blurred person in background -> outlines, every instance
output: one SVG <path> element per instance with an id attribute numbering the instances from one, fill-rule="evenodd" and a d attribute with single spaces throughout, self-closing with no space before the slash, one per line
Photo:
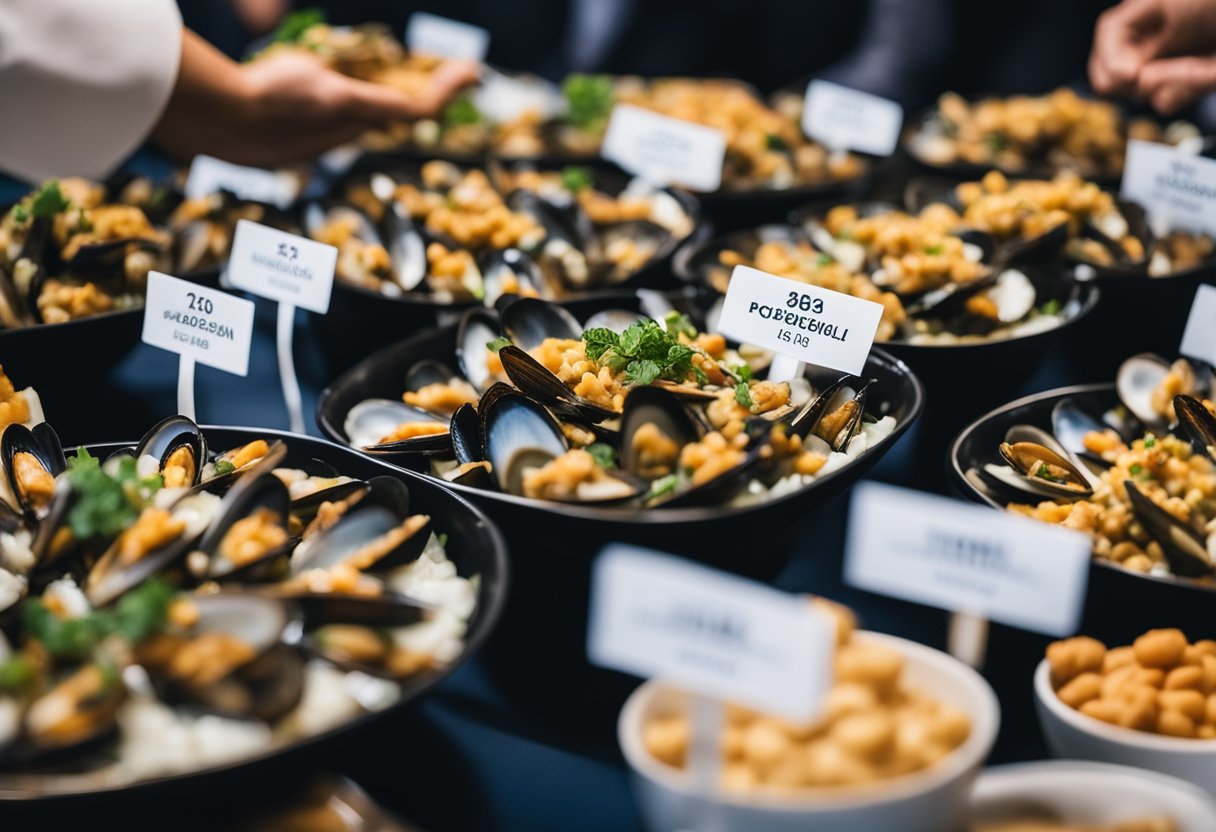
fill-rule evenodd
<path id="1" fill-rule="evenodd" d="M 1164 115 L 1174 115 L 1216 90 L 1216 3 L 1211 0 L 1126 0 L 1102 15 L 1096 27 L 1089 62 L 1089 73 L 1092 84 L 1099 93 L 1142 100 Z M 1207 124 L 1216 123 L 1216 111 L 1210 99 L 1203 103 Z"/>
<path id="2" fill-rule="evenodd" d="M 436 72 L 428 88 L 416 95 L 338 75 L 307 55 L 289 54 L 238 65 L 186 27 L 171 0 L 122 0 L 105 4 L 92 0 L 5 0 L 0 7 L 0 111 L 28 115 L 7 120 L 0 138 L 0 170 L 27 181 L 74 174 L 102 178 L 147 139 L 180 162 L 202 152 L 242 164 L 269 165 L 305 160 L 387 122 L 434 115 L 462 87 L 476 79 L 477 65 L 452 61 Z"/>
<path id="3" fill-rule="evenodd" d="M 226 55 L 239 60 L 246 54 L 251 42 L 270 33 L 292 8 L 291 0 L 177 0 L 185 27 L 198 34 Z"/>

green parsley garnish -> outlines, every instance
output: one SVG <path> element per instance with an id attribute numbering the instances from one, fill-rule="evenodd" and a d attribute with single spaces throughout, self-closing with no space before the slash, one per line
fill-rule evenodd
<path id="1" fill-rule="evenodd" d="M 31 218 L 28 211 L 23 204 L 19 203 L 12 208 L 12 215 L 15 222 L 19 224 L 24 224 Z"/>
<path id="2" fill-rule="evenodd" d="M 560 179 L 562 188 L 571 193 L 576 194 L 583 190 L 592 188 L 594 184 L 594 173 L 590 168 L 583 166 L 567 166 L 560 171 Z"/>
<path id="3" fill-rule="evenodd" d="M 112 477 L 102 469 L 99 461 L 81 447 L 68 461 L 68 477 L 77 498 L 68 515 L 68 521 L 74 537 L 81 541 L 96 537 L 111 538 L 116 536 L 136 520 L 143 508 L 150 504 L 152 497 L 164 484 L 159 474 L 140 481 L 137 477 L 136 460 L 132 457 L 123 457 L 118 463 L 116 475 Z"/>
<path id="4" fill-rule="evenodd" d="M 585 450 L 593 457 L 600 468 L 607 470 L 611 470 L 617 468 L 616 455 L 616 450 L 610 445 L 599 441 L 588 446 Z"/>
<path id="5" fill-rule="evenodd" d="M 674 473 L 652 481 L 648 499 L 654 499 L 674 493 L 679 483 L 679 475 Z"/>
<path id="6" fill-rule="evenodd" d="M 151 578 L 122 597 L 113 608 L 96 610 L 75 618 L 61 618 L 49 610 L 40 598 L 31 599 L 23 605 L 22 613 L 25 630 L 34 638 L 38 640 L 53 657 L 81 659 L 86 657 L 106 638 L 117 635 L 133 645 L 164 628 L 169 606 L 176 592 L 164 582 L 156 578 Z"/>
<path id="7" fill-rule="evenodd" d="M 1056 315 L 1061 311 L 1062 305 L 1059 300 L 1053 298 L 1044 303 L 1040 308 L 1040 313 L 1044 315 Z"/>
<path id="8" fill-rule="evenodd" d="M 27 686 L 34 679 L 34 668 L 29 659 L 21 655 L 14 655 L 0 663 L 0 693 L 7 694 L 17 693 Z"/>
<path id="9" fill-rule="evenodd" d="M 750 410 L 754 405 L 748 382 L 742 381 L 735 386 L 735 399 L 738 404 Z"/>
<path id="10" fill-rule="evenodd" d="M 625 383 L 647 385 L 660 378 L 679 383 L 685 381 L 691 373 L 703 384 L 704 374 L 692 365 L 693 348 L 679 342 L 675 335 L 667 331 L 652 319 L 633 323 L 619 335 L 610 329 L 598 328 L 583 332 L 586 356 L 607 366 L 615 372 L 625 371 Z"/>
<path id="11" fill-rule="evenodd" d="M 931 255 L 941 255 L 944 249 L 942 244 L 937 244 L 924 247 L 924 253 Z"/>
<path id="12" fill-rule="evenodd" d="M 829 265 L 835 262 L 835 258 L 826 253 L 819 253 L 816 260 L 816 264 L 821 267 Z"/>
<path id="13" fill-rule="evenodd" d="M 575 73 L 568 76 L 563 83 L 562 91 L 567 103 L 567 121 L 577 128 L 590 131 L 602 129 L 606 123 L 615 103 L 615 91 L 612 79 L 606 75 L 598 75 Z"/>
<path id="14" fill-rule="evenodd" d="M 289 14 L 282 22 L 272 35 L 272 43 L 297 43 L 301 41 L 305 32 L 315 25 L 324 23 L 326 19 L 325 12 L 319 8 L 306 8 Z"/>
<path id="15" fill-rule="evenodd" d="M 1009 141 L 1005 135 L 1000 133 L 990 133 L 985 138 L 985 143 L 989 151 L 990 155 L 996 155 L 1008 147 Z"/>
<path id="16" fill-rule="evenodd" d="M 218 459 L 215 464 L 215 472 L 216 476 L 222 476 L 230 473 L 235 470 L 235 466 L 230 460 Z"/>
<path id="17" fill-rule="evenodd" d="M 438 533 L 437 538 L 438 542 L 441 547 L 446 547 L 448 536 L 446 533 Z"/>
<path id="18" fill-rule="evenodd" d="M 486 346 L 487 350 L 496 353 L 500 351 L 504 347 L 512 344 L 511 339 L 505 336 L 501 336 L 487 343 Z"/>
<path id="19" fill-rule="evenodd" d="M 66 210 L 71 203 L 63 194 L 57 180 L 51 180 L 41 187 L 33 196 L 30 209 L 33 217 L 40 219 L 49 219 Z"/>
<path id="20" fill-rule="evenodd" d="M 1143 440 L 1143 447 L 1147 449 L 1155 446 L 1157 440 L 1155 436 L 1151 434 L 1146 434 Z"/>
<path id="21" fill-rule="evenodd" d="M 1138 463 L 1133 463 L 1129 468 L 1129 473 L 1134 476 L 1138 476 L 1142 473 L 1143 469 L 1142 465 Z"/>
<path id="22" fill-rule="evenodd" d="M 469 94 L 462 94 L 455 97 L 444 109 L 441 116 L 441 122 L 445 128 L 451 128 L 457 126 L 475 124 L 482 120 L 482 115 Z"/>
<path id="23" fill-rule="evenodd" d="M 783 138 L 775 134 L 767 133 L 765 136 L 765 146 L 767 150 L 778 151 L 786 151 L 790 148 Z"/>
<path id="24" fill-rule="evenodd" d="M 1053 474 L 1046 465 L 1041 465 L 1035 472 L 1036 477 L 1052 482 L 1059 483 L 1065 482 L 1065 478 L 1059 475 Z"/>
<path id="25" fill-rule="evenodd" d="M 691 339 L 696 337 L 697 333 L 697 329 L 692 323 L 688 316 L 673 310 L 665 316 L 664 321 L 667 332 L 675 336 L 684 335 Z"/>
<path id="26" fill-rule="evenodd" d="M 753 372 L 752 367 L 748 364 L 741 364 L 731 370 L 739 380 L 746 383 L 752 379 Z"/>

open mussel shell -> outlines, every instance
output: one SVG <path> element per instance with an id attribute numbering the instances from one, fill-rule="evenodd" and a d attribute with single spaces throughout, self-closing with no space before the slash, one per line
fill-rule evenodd
<path id="1" fill-rule="evenodd" d="M 507 388 L 495 388 L 503 390 L 487 403 L 484 398 L 480 407 L 481 428 L 486 455 L 499 488 L 506 493 L 520 495 L 524 494 L 523 475 L 525 469 L 539 467 L 568 451 L 568 444 L 560 426 L 540 403 Z"/>
<path id="2" fill-rule="evenodd" d="M 1124 484 L 1135 516 L 1143 525 L 1150 537 L 1160 544 L 1166 562 L 1173 574 L 1180 577 L 1197 578 L 1211 576 L 1214 570 L 1213 557 L 1204 539 L 1194 530 L 1157 505 L 1130 480 L 1126 480 Z"/>
<path id="3" fill-rule="evenodd" d="M 243 479 L 229 490 L 218 511 L 218 516 L 199 540 L 195 550 L 205 555 L 198 578 L 229 579 L 259 579 L 271 576 L 282 569 L 294 543 L 287 533 L 291 508 L 291 500 L 286 486 L 273 474 L 267 473 L 256 477 Z M 261 513 L 264 520 L 277 526 L 283 533 L 283 541 L 242 562 L 233 561 L 229 549 L 238 543 L 228 540 L 228 536 L 240 521 L 254 518 Z"/>
<path id="4" fill-rule="evenodd" d="M 223 494 L 242 478 L 246 476 L 269 472 L 279 465 L 287 456 L 287 445 L 281 440 L 275 440 L 266 444 L 266 451 L 243 461 L 241 465 L 226 473 L 206 476 L 209 473 L 213 473 L 214 469 L 205 467 L 199 483 L 192 490 Z M 255 443 L 248 444 L 231 449 L 219 455 L 214 462 L 224 461 L 233 462 L 249 449 Z"/>
<path id="5" fill-rule="evenodd" d="M 580 397 L 555 375 L 525 351 L 514 345 L 506 345 L 499 350 L 499 355 L 506 373 L 511 382 L 524 393 L 552 410 L 560 417 L 586 423 L 595 424 L 614 418 L 620 414 Z"/>
<path id="6" fill-rule="evenodd" d="M 273 722 L 287 713 L 298 704 L 304 689 L 304 660 L 298 651 L 284 642 L 285 632 L 292 621 L 287 604 L 279 600 L 260 594 L 241 592 L 221 592 L 191 597 L 199 616 L 187 639 L 216 635 L 230 636 L 252 650 L 252 656 L 234 656 L 229 660 L 230 666 L 210 669 L 216 679 L 186 679 L 174 673 L 171 666 L 149 666 L 149 673 L 160 694 L 166 701 L 188 703 L 200 708 L 229 716 Z M 223 662 L 225 657 L 221 656 L 211 661 Z"/>
<path id="7" fill-rule="evenodd" d="M 5 742 L 0 741 L 0 767 L 26 765 L 34 761 L 45 762 L 109 737 L 116 730 L 118 710 L 127 698 L 127 690 L 121 679 L 108 675 L 97 664 L 85 664 L 60 677 L 52 687 L 25 705 L 14 734 Z M 23 705 L 14 699 L 0 700 L 0 708 L 20 709 Z"/>
<path id="8" fill-rule="evenodd" d="M 821 391 L 792 416 L 788 424 L 791 433 L 804 438 L 811 435 L 817 436 L 827 442 L 832 451 L 840 451 L 847 447 L 849 441 L 860 432 L 863 422 L 868 383 L 846 375 Z"/>
<path id="9" fill-rule="evenodd" d="M 1076 500 L 1090 497 L 1093 493 L 1090 481 L 1073 462 L 1047 445 L 1027 440 L 1012 442 L 1007 440 L 999 446 L 998 451 L 1005 464 L 985 466 L 983 472 L 993 483 L 1029 495 L 1057 500 Z"/>
<path id="10" fill-rule="evenodd" d="M 493 307 L 500 299 L 514 296 L 529 297 L 537 297 L 545 295 L 548 291 L 542 271 L 535 261 L 522 251 L 513 248 L 500 251 L 486 251 L 480 259 L 485 304 Z"/>
<path id="11" fill-rule="evenodd" d="M 1089 451 L 1084 444 L 1085 436 L 1090 433 L 1101 433 L 1109 426 L 1094 416 L 1075 399 L 1061 399 L 1052 409 L 1051 418 L 1053 437 L 1066 454 L 1103 468 L 1109 467 L 1109 463 Z"/>
<path id="12" fill-rule="evenodd" d="M 857 273 L 879 265 L 871 260 L 865 247 L 856 241 L 833 236 L 824 224 L 829 210 L 837 204 L 834 200 L 830 203 L 816 203 L 793 212 L 791 219 L 794 225 L 817 250 L 830 256 L 851 272 Z M 874 200 L 851 203 L 859 219 L 902 213 L 903 209 L 895 203 Z"/>
<path id="13" fill-rule="evenodd" d="M 383 221 L 383 240 L 388 252 L 395 283 L 405 292 L 417 291 L 425 287 L 424 282 L 428 272 L 428 263 L 426 255 L 426 240 L 403 206 L 393 200 L 388 206 Z"/>
<path id="14" fill-rule="evenodd" d="M 155 574 L 177 581 L 182 578 L 185 559 L 214 520 L 223 503 L 219 497 L 209 493 L 192 491 L 183 494 L 167 509 L 172 519 L 184 523 L 184 528 L 177 536 L 139 553 L 134 557 L 126 551 L 127 532 L 120 534 L 87 572 L 83 584 L 85 594 L 91 605 L 97 607 L 108 605 Z"/>
<path id="15" fill-rule="evenodd" d="M 625 398 L 621 420 L 620 432 L 619 465 L 622 470 L 643 480 L 655 480 L 676 472 L 680 450 L 686 445 L 700 439 L 704 432 L 703 428 L 675 394 L 659 387 L 646 386 L 633 388 Z"/>
<path id="16" fill-rule="evenodd" d="M 473 309 L 465 312 L 461 318 L 457 331 L 455 353 L 462 375 L 478 390 L 484 390 L 490 387 L 495 380 L 487 363 L 489 356 L 488 345 L 503 335 L 497 312 L 483 309 Z"/>
<path id="17" fill-rule="evenodd" d="M 764 418 L 754 417 L 747 420 L 744 430 L 749 440 L 744 456 L 738 464 L 718 474 L 708 481 L 698 484 L 686 483 L 669 496 L 652 499 L 651 506 L 669 508 L 727 504 L 743 491 L 759 466 L 762 451 L 771 435 L 772 425 Z"/>
<path id="18" fill-rule="evenodd" d="M 1154 407 L 1154 395 L 1163 384 L 1170 373 L 1175 370 L 1184 374 L 1189 373 L 1193 376 L 1181 392 L 1205 392 L 1212 388 L 1212 375 L 1208 368 L 1182 361 L 1172 364 L 1160 356 L 1149 353 L 1141 353 L 1128 358 L 1120 365 L 1116 379 L 1116 387 L 1120 401 L 1133 416 L 1149 428 L 1160 430 L 1167 427 L 1172 419 L 1162 414 Z"/>
<path id="19" fill-rule="evenodd" d="M 390 477 L 376 477 L 368 481 L 368 490 L 364 493 L 354 495 L 346 501 L 341 514 L 335 521 L 316 531 L 307 532 L 293 553 L 290 562 L 290 571 L 294 576 L 312 569 L 328 569 L 344 563 L 360 570 L 394 567 L 412 562 L 420 556 L 430 536 L 431 527 L 430 518 L 425 515 L 411 515 L 409 492 L 404 483 Z"/>
<path id="20" fill-rule="evenodd" d="M 634 271 L 628 266 L 613 262 L 621 252 L 627 253 L 636 263 L 639 253 L 644 264 L 667 257 L 682 240 L 674 235 L 670 230 L 650 220 L 643 219 L 618 222 L 598 228 L 598 248 L 602 255 L 600 283 L 614 284 L 627 280 Z"/>
<path id="21" fill-rule="evenodd" d="M 59 438 L 48 423 L 43 422 L 31 429 L 19 424 L 8 425 L 0 439 L 0 466 L 3 470 L 7 487 L 18 507 L 30 521 L 36 523 L 46 516 L 53 498 L 49 495 L 41 497 L 43 490 L 29 480 L 31 472 L 40 479 L 47 475 L 52 478 L 58 477 L 66 468 L 67 464 Z M 42 473 L 36 472 L 39 467 Z"/>
<path id="22" fill-rule="evenodd" d="M 1207 453 L 1216 462 L 1216 418 L 1199 399 L 1188 395 L 1177 395 L 1173 401 L 1179 427 L 1195 446 Z"/>
<path id="23" fill-rule="evenodd" d="M 1088 218 L 1081 226 L 1079 237 L 1070 241 L 1065 250 L 1066 254 L 1073 260 L 1090 265 L 1100 273 L 1142 274 L 1147 270 L 1150 258 L 1155 245 L 1155 237 L 1150 228 L 1145 210 L 1139 204 L 1116 199 L 1115 210 L 1101 216 Z M 1095 241 L 1106 253 L 1108 257 L 1094 260 L 1080 243 L 1081 239 Z M 1143 254 L 1134 258 L 1119 241 L 1128 236 L 1134 237 L 1139 243 Z"/>
<path id="24" fill-rule="evenodd" d="M 515 345 L 525 351 L 530 351 L 541 345 L 546 339 L 579 340 L 584 330 L 575 317 L 560 306 L 535 298 L 518 298 L 500 310 L 500 320 L 503 331 Z"/>
<path id="25" fill-rule="evenodd" d="M 188 487 L 198 484 L 208 457 L 206 440 L 198 425 L 187 416 L 175 415 L 167 418 L 152 428 L 138 444 L 135 453 L 138 463 L 148 456 L 156 461 L 156 469 L 145 473 L 163 475 L 166 488 Z"/>
<path id="26" fill-rule="evenodd" d="M 448 418 L 389 399 L 369 399 L 353 407 L 346 418 L 345 429 L 351 440 L 352 445 L 373 455 L 392 456 L 416 454 L 423 455 L 442 455 L 450 453 L 451 444 L 447 428 Z M 392 441 L 384 441 L 400 426 L 407 424 L 443 426 L 442 430 Z"/>

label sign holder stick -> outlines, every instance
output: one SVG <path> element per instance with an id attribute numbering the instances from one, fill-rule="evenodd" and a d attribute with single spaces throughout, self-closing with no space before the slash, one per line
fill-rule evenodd
<path id="1" fill-rule="evenodd" d="M 294 363 L 293 341 L 296 307 L 290 303 L 278 302 L 276 338 L 277 353 L 282 389 L 289 416 L 290 430 L 294 433 L 303 434 L 306 429 L 303 412 L 302 395 Z"/>
<path id="2" fill-rule="evenodd" d="M 179 355 L 177 389 L 177 407 L 178 413 L 196 421 L 195 395 L 195 359 L 190 356 L 184 354 Z"/>
<path id="3" fill-rule="evenodd" d="M 682 822 L 688 829 L 715 832 L 723 827 L 722 820 L 723 807 L 717 797 L 722 768 L 721 757 L 721 745 L 725 719 L 725 708 L 720 700 L 699 694 L 689 692 L 689 714 L 690 734 L 688 742 L 688 768 L 694 791 L 706 798 L 701 804 L 686 804 L 685 809 L 686 816 Z"/>
<path id="4" fill-rule="evenodd" d="M 990 627 L 990 620 L 982 615 L 961 611 L 951 613 L 948 626 L 947 651 L 953 657 L 973 668 L 979 670 L 985 665 Z"/>

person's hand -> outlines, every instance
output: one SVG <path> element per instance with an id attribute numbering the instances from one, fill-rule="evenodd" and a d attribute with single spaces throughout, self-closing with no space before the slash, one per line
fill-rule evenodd
<path id="1" fill-rule="evenodd" d="M 1142 97 L 1163 113 L 1175 112 L 1212 87 L 1216 79 L 1216 63 L 1208 67 L 1208 58 L 1216 49 L 1216 4 L 1208 0 L 1126 0 L 1101 15 L 1096 26 L 1094 43 L 1089 60 L 1089 76 L 1094 89 L 1100 94 Z"/>
<path id="2" fill-rule="evenodd" d="M 171 154 L 185 160 L 201 152 L 241 164 L 268 166 L 306 160 L 386 123 L 434 116 L 462 88 L 478 79 L 478 65 L 467 61 L 449 61 L 438 68 L 425 89 L 414 96 L 386 86 L 350 78 L 324 67 L 318 59 L 308 54 L 289 52 L 241 65 L 231 62 L 188 30 L 183 32 L 183 55 L 178 81 L 168 104 L 152 134 L 153 141 Z"/>

